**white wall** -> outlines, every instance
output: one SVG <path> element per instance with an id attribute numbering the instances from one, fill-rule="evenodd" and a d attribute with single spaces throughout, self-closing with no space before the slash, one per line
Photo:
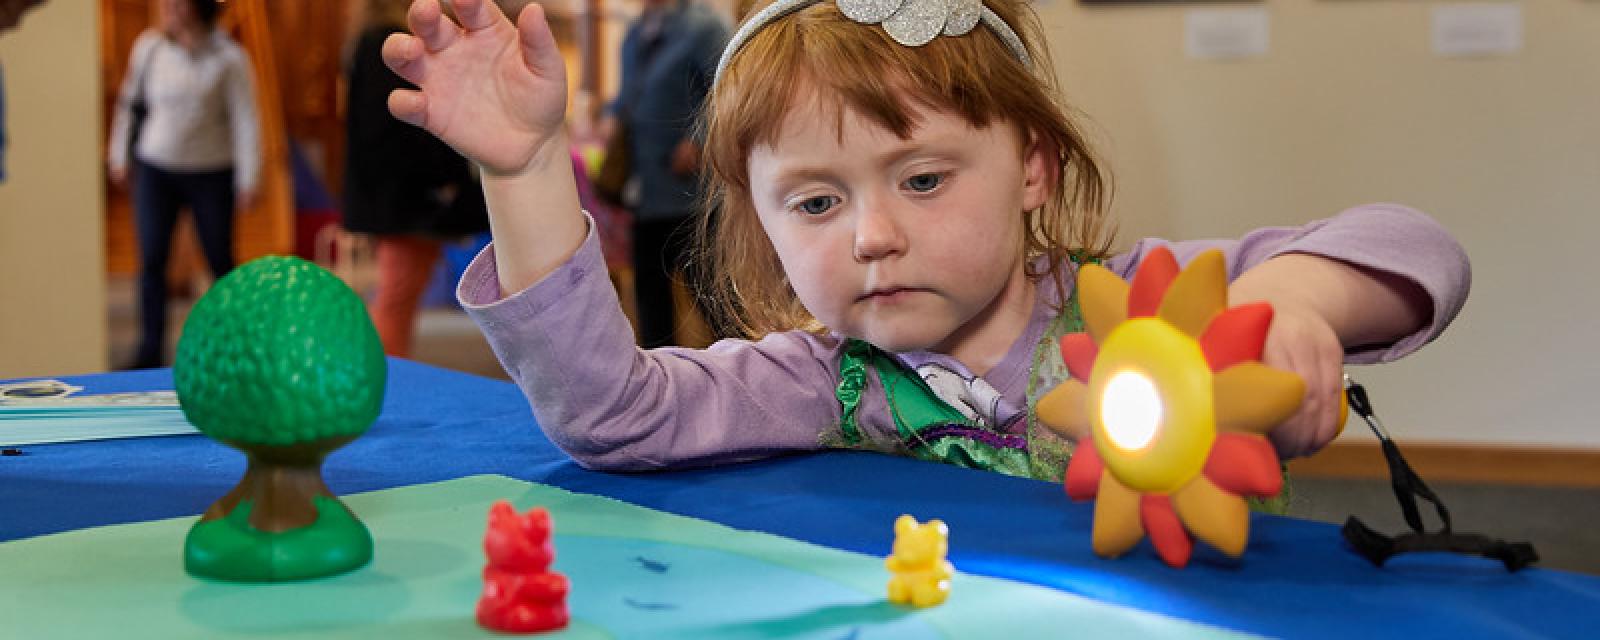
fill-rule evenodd
<path id="1" fill-rule="evenodd" d="M 4 71 L 8 144 L 6 153 L 7 179 L 0 186 L 0 378 L 57 375 L 103 370 L 106 364 L 107 343 L 103 221 L 99 60 L 97 3 L 86 0 L 54 0 L 27 14 L 19 29 L 0 35 L 0 64 Z"/>
<path id="2" fill-rule="evenodd" d="M 1086 7 L 1070 0 L 1044 0 L 1037 6 L 1050 30 L 1057 65 L 1070 97 L 1094 119 L 1118 179 L 1117 216 L 1124 222 L 1124 243 L 1148 233 L 1180 238 L 1239 234 L 1255 226 L 1304 222 L 1364 202 L 1395 201 L 1426 210 L 1453 231 L 1473 257 L 1474 287 L 1467 307 L 1443 338 L 1401 363 L 1352 371 L 1367 384 L 1390 430 L 1407 440 L 1519 443 L 1599 449 L 1600 339 L 1593 333 L 1600 310 L 1599 263 L 1590 246 L 1600 238 L 1600 3 L 1592 0 L 1529 0 L 1525 3 L 1525 50 L 1508 58 L 1437 58 L 1430 50 L 1430 12 L 1439 2 L 1276 0 L 1262 4 L 1271 14 L 1271 51 L 1265 58 L 1228 62 L 1195 61 L 1183 54 L 1184 12 L 1213 4 Z M 1359 421 L 1343 437 L 1371 440 Z"/>

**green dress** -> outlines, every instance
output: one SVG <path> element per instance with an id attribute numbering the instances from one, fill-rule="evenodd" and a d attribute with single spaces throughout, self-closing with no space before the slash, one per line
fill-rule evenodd
<path id="1" fill-rule="evenodd" d="M 1074 445 L 1039 423 L 1034 408 L 1040 396 L 1070 377 L 1058 347 L 1061 336 L 1085 330 L 1074 291 L 1058 316 L 1051 320 L 1034 350 L 1025 400 L 1025 431 L 1020 434 L 1003 432 L 967 417 L 942 400 L 921 377 L 891 355 L 861 340 L 847 339 L 840 363 L 841 376 L 836 395 L 842 405 L 842 419 L 836 432 L 825 434 L 824 443 L 843 448 L 875 448 L 861 434 L 856 413 L 866 386 L 868 370 L 876 371 L 887 397 L 899 440 L 889 450 L 921 459 L 1057 482 L 1061 480 Z"/>

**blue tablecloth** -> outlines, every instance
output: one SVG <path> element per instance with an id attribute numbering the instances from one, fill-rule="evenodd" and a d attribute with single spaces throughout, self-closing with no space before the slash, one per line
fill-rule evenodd
<path id="1" fill-rule="evenodd" d="M 1404 637 L 1592 637 L 1600 623 L 1600 578 L 1537 568 L 1510 574 L 1493 561 L 1440 554 L 1403 555 L 1379 570 L 1346 548 L 1336 526 L 1273 516 L 1255 515 L 1248 553 L 1236 562 L 1200 545 L 1188 569 L 1176 570 L 1162 565 L 1146 542 L 1121 560 L 1103 560 L 1090 552 L 1091 504 L 1068 502 L 1059 485 L 875 454 L 839 452 L 783 457 L 757 463 L 669 473 L 611 474 L 584 471 L 542 436 L 520 391 L 511 384 L 392 359 L 384 413 L 364 437 L 329 456 L 324 475 L 334 492 L 349 493 L 490 473 L 611 497 L 653 508 L 867 554 L 883 555 L 893 518 L 902 513 L 947 521 L 951 530 L 950 558 L 959 570 L 1039 584 L 1105 601 L 1244 631 L 1299 638 Z M 25 456 L 0 458 L 0 541 L 96 526 L 197 514 L 234 485 L 244 470 L 243 456 L 202 436 L 174 436 L 25 447 Z M 71 378 L 91 393 L 172 388 L 169 370 L 156 370 Z M 1069 635 L 1073 622 L 1063 619 L 1059 633 Z"/>

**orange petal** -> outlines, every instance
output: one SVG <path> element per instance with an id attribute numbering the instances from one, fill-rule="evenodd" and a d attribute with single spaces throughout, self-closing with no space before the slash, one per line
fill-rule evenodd
<path id="1" fill-rule="evenodd" d="M 1169 566 L 1180 568 L 1187 564 L 1193 547 L 1193 542 L 1177 515 L 1168 496 L 1157 494 L 1144 494 L 1140 502 L 1140 514 L 1143 525 L 1148 529 L 1151 540 L 1158 554 Z"/>
<path id="2" fill-rule="evenodd" d="M 1228 309 L 1213 319 L 1200 339 L 1200 345 L 1213 372 L 1221 371 L 1241 362 L 1260 360 L 1267 333 L 1273 317 L 1273 309 L 1269 303 L 1257 302 Z"/>
<path id="3" fill-rule="evenodd" d="M 1140 494 L 1118 482 L 1110 473 L 1104 473 L 1101 477 L 1095 507 L 1092 537 L 1092 547 L 1095 553 L 1103 557 L 1116 557 L 1131 549 L 1145 535 L 1140 522 Z"/>
<path id="4" fill-rule="evenodd" d="M 1270 497 L 1278 495 L 1282 488 L 1283 480 L 1279 459 L 1272 444 L 1263 436 L 1243 433 L 1219 433 L 1213 444 L 1212 450 L 1202 473 L 1223 490 L 1242 496 Z"/>
<path id="5" fill-rule="evenodd" d="M 1161 301 L 1170 285 L 1179 273 L 1179 267 L 1171 251 L 1167 247 L 1163 246 L 1150 251 L 1139 266 L 1133 279 L 1128 299 L 1127 310 L 1128 317 L 1155 316 L 1160 308 Z"/>
<path id="6" fill-rule="evenodd" d="M 1061 337 L 1060 349 L 1065 363 L 1073 378 L 1086 383 L 1088 382 L 1095 358 L 1098 353 L 1098 347 L 1088 333 L 1073 333 Z"/>
<path id="7" fill-rule="evenodd" d="M 1209 250 L 1194 258 L 1172 281 L 1161 301 L 1158 315 L 1185 333 L 1197 338 L 1206 332 L 1207 326 L 1227 307 L 1227 273 L 1223 253 L 1219 250 Z"/>
<path id="8" fill-rule="evenodd" d="M 1066 470 L 1063 482 L 1066 493 L 1073 500 L 1087 500 L 1095 497 L 1105 469 L 1104 461 L 1100 458 L 1097 451 L 1089 439 L 1079 440 Z"/>
<path id="9" fill-rule="evenodd" d="M 1216 424 L 1218 431 L 1226 431 L 1265 434 L 1289 417 L 1297 410 L 1304 396 L 1305 386 L 1300 377 L 1293 373 L 1269 367 L 1258 362 L 1242 362 L 1216 374 L 1213 380 L 1214 385 Z"/>
<path id="10" fill-rule="evenodd" d="M 1248 506 L 1242 498 L 1222 490 L 1201 475 L 1171 495 L 1171 503 L 1181 521 L 1194 536 L 1232 557 L 1239 557 L 1243 552 L 1248 541 L 1249 527 Z"/>
<path id="11" fill-rule="evenodd" d="M 1127 318 L 1129 284 L 1109 270 L 1098 265 L 1084 265 L 1078 269 L 1077 284 L 1078 302 L 1086 330 L 1097 344 L 1103 344 L 1110 331 Z"/>
<path id="12" fill-rule="evenodd" d="M 1075 379 L 1068 379 L 1041 397 L 1034 407 L 1038 420 L 1054 431 L 1071 440 L 1088 442 L 1085 438 L 1091 429 L 1091 423 L 1088 411 L 1087 386 Z"/>

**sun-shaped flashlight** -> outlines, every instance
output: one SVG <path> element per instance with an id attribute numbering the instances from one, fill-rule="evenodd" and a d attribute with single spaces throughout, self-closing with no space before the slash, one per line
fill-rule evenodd
<path id="1" fill-rule="evenodd" d="M 1148 254 L 1129 285 L 1106 268 L 1088 264 L 1078 271 L 1078 298 L 1087 332 L 1063 336 L 1060 347 L 1071 378 L 1040 399 L 1036 412 L 1041 421 L 1079 443 L 1066 471 L 1065 490 L 1074 500 L 1096 499 L 1092 543 L 1095 553 L 1111 558 L 1129 551 L 1147 532 L 1160 558 L 1175 568 L 1187 565 L 1195 537 L 1236 558 L 1243 553 L 1248 539 L 1248 496 L 1275 497 L 1283 486 L 1278 458 L 1264 434 L 1295 412 L 1305 392 L 1299 376 L 1261 364 L 1260 358 L 1273 311 L 1266 302 L 1227 308 L 1227 276 L 1221 251 L 1204 252 L 1181 271 L 1172 253 L 1163 246 Z"/>

